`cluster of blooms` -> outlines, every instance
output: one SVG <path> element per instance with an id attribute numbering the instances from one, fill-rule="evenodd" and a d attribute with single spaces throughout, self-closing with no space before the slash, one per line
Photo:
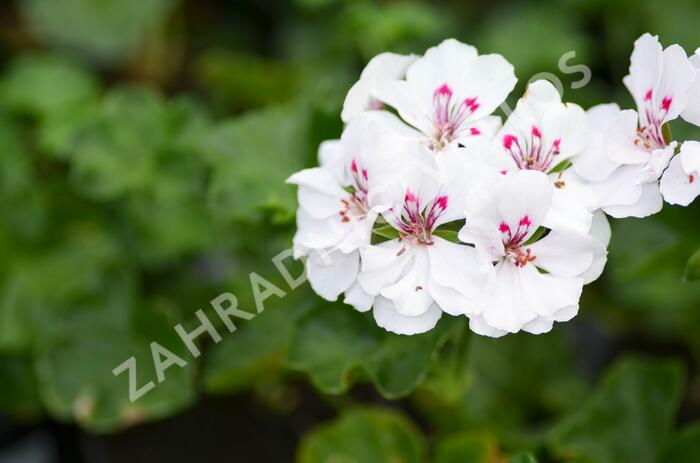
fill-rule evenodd
<path id="1" fill-rule="evenodd" d="M 479 55 L 474 47 L 449 39 L 419 57 L 384 53 L 372 59 L 348 94 L 341 115 L 346 126 L 340 139 L 323 142 L 319 150 L 319 166 L 293 174 L 287 182 L 298 186 L 297 232 L 294 241 L 295 258 L 305 258 L 308 278 L 315 292 L 329 301 L 339 297 L 359 311 L 371 311 L 378 326 L 399 334 L 416 334 L 432 329 L 443 314 L 468 317 L 470 328 L 476 333 L 495 337 L 521 330 L 536 334 L 550 331 L 554 322 L 566 321 L 577 315 L 582 287 L 599 277 L 606 262 L 610 228 L 605 214 L 615 217 L 643 217 L 660 211 L 663 202 L 688 205 L 700 192 L 700 142 L 672 142 L 666 123 L 680 116 L 691 123 L 700 124 L 700 79 L 696 79 L 700 53 L 689 59 L 677 44 L 663 50 L 656 37 L 646 34 L 635 42 L 629 74 L 623 81 L 635 98 L 639 113 L 607 103 L 585 111 L 575 104 L 563 103 L 557 90 L 548 81 L 533 81 L 504 123 L 493 114 L 517 84 L 513 67 L 501 55 Z"/>

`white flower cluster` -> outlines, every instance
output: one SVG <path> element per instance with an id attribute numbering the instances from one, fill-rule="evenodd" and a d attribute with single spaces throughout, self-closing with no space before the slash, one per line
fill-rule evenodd
<path id="1" fill-rule="evenodd" d="M 331 301 L 344 294 L 344 301 L 362 312 L 371 310 L 378 325 L 397 334 L 415 334 L 431 330 L 443 314 L 468 317 L 474 333 L 495 337 L 521 330 L 536 334 L 550 331 L 554 322 L 568 321 L 577 314 L 582 287 L 603 273 L 611 231 L 605 213 L 614 217 L 643 217 L 660 211 L 663 202 L 688 205 L 700 192 L 700 142 L 686 141 L 676 155 L 678 143 L 671 140 L 665 123 L 680 116 L 691 123 L 700 124 L 699 54 L 691 58 L 677 45 L 662 50 L 657 38 L 646 34 L 636 41 L 625 83 L 636 100 L 638 112 L 607 103 L 585 111 L 575 104 L 563 103 L 557 90 L 548 81 L 534 81 L 504 123 L 493 114 L 517 84 L 513 68 L 501 55 L 479 55 L 474 47 L 449 39 L 419 57 L 384 53 L 372 59 L 348 94 L 341 115 L 346 126 L 340 139 L 323 142 L 319 150 L 319 166 L 293 174 L 287 181 L 298 186 L 297 232 L 294 241 L 295 258 L 305 258 L 309 281 L 319 296 Z"/>

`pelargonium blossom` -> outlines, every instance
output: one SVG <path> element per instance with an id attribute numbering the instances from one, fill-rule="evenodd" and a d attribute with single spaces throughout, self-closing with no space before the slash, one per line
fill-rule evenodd
<path id="1" fill-rule="evenodd" d="M 415 60 L 406 70 L 405 79 L 397 80 L 385 79 L 377 82 L 373 94 L 378 101 L 395 109 L 406 124 L 411 127 L 412 136 L 435 152 L 451 147 L 467 144 L 475 138 L 492 136 L 501 124 L 499 118 L 491 115 L 512 90 L 516 82 L 513 67 L 500 54 L 479 55 L 475 48 L 452 39 L 448 39 L 426 51 L 425 55 Z"/>
<path id="2" fill-rule="evenodd" d="M 340 140 L 328 141 L 322 144 L 319 151 L 320 167 L 306 169 L 291 176 L 287 182 L 298 186 L 297 232 L 294 238 L 294 254 L 296 258 L 305 257 L 308 278 L 312 287 L 319 295 L 328 300 L 336 300 L 341 293 L 346 293 L 346 298 L 358 307 L 368 307 L 373 300 L 361 290 L 356 282 L 359 270 L 360 248 L 369 243 L 374 222 L 382 207 L 373 201 L 371 193 L 372 184 L 385 175 L 381 172 L 391 171 L 399 161 L 391 143 L 383 144 L 383 140 L 390 141 L 379 134 L 384 130 L 369 118 L 358 118 L 348 125 Z"/>
<path id="3" fill-rule="evenodd" d="M 538 80 L 529 85 L 525 94 L 518 102 L 515 109 L 500 130 L 491 144 L 492 150 L 486 153 L 487 159 L 496 165 L 501 172 L 513 170 L 532 170 L 546 173 L 555 187 L 553 198 L 553 204 L 544 220 L 545 224 L 554 226 L 563 225 L 587 232 L 591 225 L 595 204 L 593 193 L 568 169 L 572 159 L 586 148 L 590 134 L 584 110 L 576 104 L 563 103 L 556 88 L 546 80 Z"/>
<path id="4" fill-rule="evenodd" d="M 591 125 L 595 127 L 599 134 L 596 139 L 574 165 L 575 171 L 589 182 L 600 202 L 598 206 L 612 217 L 644 217 L 661 211 L 663 201 L 658 183 L 675 152 L 677 143 L 669 138 L 669 132 L 665 130 L 666 124 L 686 112 L 691 88 L 696 78 L 696 72 L 683 49 L 675 44 L 663 50 L 657 37 L 645 33 L 635 43 L 631 59 L 630 72 L 623 80 L 636 102 L 637 110 L 621 110 L 615 105 L 606 105 L 592 108 L 588 113 Z"/>
<path id="5" fill-rule="evenodd" d="M 453 315 L 463 315 L 470 311 L 491 268 L 474 260 L 474 248 L 453 242 L 441 236 L 441 226 L 464 219 L 463 200 L 470 183 L 468 178 L 478 171 L 478 167 L 461 164 L 460 153 L 445 153 L 454 161 L 448 177 L 442 178 L 440 172 L 426 171 L 420 163 L 410 165 L 395 176 L 385 192 L 390 207 L 382 214 L 387 226 L 395 231 L 396 238 L 361 249 L 362 265 L 358 280 L 364 291 L 375 296 L 373 315 L 379 325 L 392 332 L 403 334 L 415 334 L 429 330 L 436 324 L 443 311 Z"/>
<path id="6" fill-rule="evenodd" d="M 605 247 L 605 224 L 595 227 L 598 237 L 565 227 L 556 227 L 544 230 L 542 225 L 551 207 L 555 188 L 544 173 L 531 170 L 507 172 L 499 181 L 471 193 L 466 202 L 466 224 L 459 233 L 459 240 L 474 245 L 477 257 L 495 265 L 478 303 L 476 311 L 469 315 L 471 329 L 480 334 L 496 337 L 521 330 L 537 334 L 551 330 L 555 321 L 567 321 L 576 315 L 583 285 L 591 282 L 599 276 L 606 258 Z"/>

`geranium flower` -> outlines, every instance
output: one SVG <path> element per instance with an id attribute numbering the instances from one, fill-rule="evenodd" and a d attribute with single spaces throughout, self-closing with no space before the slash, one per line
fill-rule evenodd
<path id="1" fill-rule="evenodd" d="M 459 240 L 474 245 L 478 258 L 494 264 L 494 271 L 490 275 L 475 312 L 469 315 L 471 329 L 479 334 L 495 337 L 522 330 L 537 334 L 549 331 L 555 321 L 567 321 L 576 315 L 583 285 L 592 281 L 599 276 L 606 258 L 605 246 L 609 237 L 604 217 L 597 216 L 593 229 L 599 238 L 564 227 L 546 230 L 541 227 L 551 207 L 555 188 L 545 173 L 532 170 L 521 170 L 506 173 L 496 182 L 487 187 L 474 190 L 466 201 L 466 224 L 459 233 Z"/>
<path id="2" fill-rule="evenodd" d="M 360 117 L 353 120 L 346 128 L 340 140 L 327 141 L 322 144 L 319 150 L 320 167 L 305 169 L 291 176 L 286 182 L 298 185 L 297 233 L 294 238 L 294 258 L 306 257 L 307 276 L 314 291 L 327 300 L 336 300 L 341 293 L 346 292 L 346 300 L 360 310 L 368 310 L 373 299 L 367 295 L 355 284 L 359 270 L 359 249 L 369 243 L 374 222 L 382 206 L 373 201 L 371 192 L 372 184 L 395 170 L 400 157 L 389 137 L 381 136 L 385 129 L 371 118 Z"/>
<path id="3" fill-rule="evenodd" d="M 574 169 L 580 175 L 591 182 L 590 186 L 595 192 L 600 201 L 599 206 L 612 217 L 644 217 L 660 211 L 663 203 L 659 188 L 659 180 L 674 154 L 677 143 L 669 139 L 664 130 L 665 124 L 679 116 L 687 107 L 689 92 L 695 79 L 696 72 L 680 45 L 673 45 L 663 50 L 656 36 L 645 34 L 636 41 L 631 58 L 630 73 L 623 80 L 636 101 L 638 112 L 631 110 L 621 110 L 615 105 L 608 105 L 592 108 L 588 113 L 591 124 L 598 132 L 596 139 L 585 153 L 575 160 Z"/>
<path id="4" fill-rule="evenodd" d="M 565 226 L 587 232 L 591 225 L 595 203 L 592 192 L 568 169 L 572 158 L 584 150 L 589 138 L 589 129 L 584 110 L 575 104 L 561 102 L 561 98 L 555 87 L 546 80 L 538 80 L 529 85 L 525 94 L 518 102 L 515 109 L 497 135 L 492 144 L 494 150 L 486 154 L 488 160 L 497 165 L 499 170 L 503 172 L 514 170 L 534 170 L 547 174 L 555 187 L 552 206 L 543 220 L 546 227 Z"/>
<path id="5" fill-rule="evenodd" d="M 499 118 L 490 115 L 505 99 L 515 85 L 516 81 L 512 65 L 499 55 L 478 55 L 476 48 L 449 38 L 436 47 L 428 49 L 424 55 L 408 66 L 404 80 L 382 80 L 377 82 L 373 94 L 377 100 L 395 109 L 404 121 L 412 127 L 412 136 L 434 151 L 469 143 L 470 139 L 484 135 L 489 136 L 494 134 L 500 124 Z"/>
<path id="6" fill-rule="evenodd" d="M 442 178 L 434 171 L 426 171 L 421 164 L 412 164 L 396 175 L 385 193 L 391 206 L 383 214 L 386 226 L 397 238 L 361 249 L 362 265 L 358 280 L 363 289 L 376 297 L 373 313 L 377 324 L 390 331 L 401 334 L 415 334 L 432 329 L 444 311 L 453 315 L 461 315 L 470 312 L 491 267 L 475 260 L 473 248 L 453 242 L 445 238 L 441 226 L 464 218 L 463 198 L 472 178 L 478 175 L 478 166 L 466 165 L 461 152 L 451 151 L 443 154 L 453 162 L 449 177 Z M 445 230 L 447 234 L 456 235 L 455 231 Z"/>
<path id="7" fill-rule="evenodd" d="M 346 96 L 341 114 L 343 122 L 348 123 L 355 117 L 368 110 L 382 109 L 383 104 L 372 96 L 378 82 L 403 79 L 408 66 L 417 59 L 417 55 L 403 55 L 386 52 L 378 55 L 371 59 L 362 72 L 359 80 L 351 87 Z"/>

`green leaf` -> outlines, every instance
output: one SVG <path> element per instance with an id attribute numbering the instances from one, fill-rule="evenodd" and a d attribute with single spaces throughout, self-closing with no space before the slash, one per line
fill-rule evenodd
<path id="1" fill-rule="evenodd" d="M 687 426 L 676 435 L 665 447 L 657 463 L 669 463 L 692 462 L 700 461 L 700 421 Z"/>
<path id="2" fill-rule="evenodd" d="M 573 462 L 617 463 L 624 461 L 632 461 L 641 463 L 654 462 L 661 446 L 667 437 L 673 423 L 684 381 L 682 368 L 674 361 L 652 361 L 637 359 L 625 359 L 617 362 L 610 370 L 590 398 L 550 430 L 548 442 L 552 452 L 560 458 Z"/>
<path id="3" fill-rule="evenodd" d="M 483 434 L 476 434 L 468 432 L 464 432 L 456 435 L 449 436 L 441 440 L 438 445 L 436 453 L 435 463 L 489 463 L 497 460 L 499 453 L 497 445 L 493 437 Z"/>
<path id="4" fill-rule="evenodd" d="M 572 163 L 569 159 L 565 159 L 554 166 L 548 173 L 551 174 L 563 172 L 570 167 Z"/>
<path id="5" fill-rule="evenodd" d="M 6 75 L 0 83 L 0 98 L 13 110 L 29 114 L 38 118 L 43 118 L 51 116 L 69 117 L 72 113 L 93 102 L 97 96 L 98 86 L 96 79 L 79 66 L 63 58 L 50 55 L 23 55 L 12 62 Z"/>
<path id="6" fill-rule="evenodd" d="M 424 461 L 425 445 L 423 438 L 415 426 L 400 415 L 385 410 L 369 409 L 357 409 L 346 412 L 333 422 L 320 426 L 305 437 L 300 446 L 297 458 L 297 463 L 349 463 L 353 462 L 372 463 L 420 463 Z"/>
<path id="7" fill-rule="evenodd" d="M 205 388 L 208 392 L 217 394 L 234 392 L 250 386 L 255 380 L 277 374 L 281 367 L 282 359 L 288 347 L 296 320 L 308 310 L 309 306 L 300 301 L 298 296 L 291 294 L 275 302 L 272 298 L 265 302 L 265 310 L 249 321 L 240 323 L 235 332 L 227 336 L 207 353 L 203 371 Z"/>
<path id="8" fill-rule="evenodd" d="M 103 63 L 109 63 L 123 59 L 135 50 L 152 30 L 162 23 L 177 2 L 173 0 L 101 0 L 96 2 L 92 0 L 25 0 L 20 3 L 22 13 L 31 29 L 40 39 L 50 46 L 79 52 L 84 56 Z"/>
<path id="9" fill-rule="evenodd" d="M 36 415 L 41 412 L 42 407 L 38 392 L 37 382 L 32 361 L 28 356 L 10 355 L 0 355 L 0 409 L 21 415 L 27 416 Z"/>
<path id="10" fill-rule="evenodd" d="M 402 336 L 386 332 L 380 328 L 365 314 L 359 313 L 349 306 L 333 305 L 328 304 L 313 310 L 300 320 L 295 331 L 290 350 L 285 359 L 285 364 L 292 369 L 303 371 L 309 374 L 314 385 L 325 393 L 336 394 L 344 392 L 354 382 L 357 373 L 365 373 L 384 397 L 393 398 L 404 396 L 412 391 L 424 378 L 438 351 L 449 335 L 450 319 L 442 320 L 434 330 L 420 335 Z"/>
<path id="11" fill-rule="evenodd" d="M 188 354 L 184 345 L 172 329 L 178 321 L 170 319 L 151 305 L 133 306 L 132 291 L 129 284 L 115 277 L 102 294 L 84 301 L 59 317 L 50 317 L 44 320 L 36 354 L 36 368 L 42 400 L 52 415 L 61 420 L 74 420 L 84 427 L 94 432 L 113 432 L 132 425 L 171 415 L 190 405 L 195 398 L 194 374 L 196 363 Z M 150 342 L 156 342 L 189 363 L 184 367 L 174 365 L 166 370 L 164 382 L 157 383 L 150 347 Z M 136 358 L 137 388 L 152 380 L 156 386 L 132 404 L 129 397 L 129 375 L 125 372 L 116 377 L 111 371 L 131 356 Z"/>
<path id="12" fill-rule="evenodd" d="M 698 250 L 689 258 L 685 268 L 684 279 L 687 281 L 696 281 L 700 280 L 700 250 Z"/>
<path id="13" fill-rule="evenodd" d="M 382 242 L 398 238 L 399 234 L 398 230 L 390 225 L 383 225 L 377 227 L 372 230 L 373 235 L 372 238 L 372 244 L 378 244 Z"/>
<path id="14" fill-rule="evenodd" d="M 527 452 L 523 452 L 515 455 L 510 458 L 509 463 L 538 463 L 537 459 L 531 453 Z"/>
<path id="15" fill-rule="evenodd" d="M 285 183 L 286 178 L 304 167 L 316 148 L 309 147 L 309 120 L 307 111 L 301 107 L 278 107 L 250 113 L 239 118 L 226 121 L 214 128 L 203 141 L 201 148 L 203 155 L 214 165 L 209 194 L 211 207 L 219 216 L 241 220 L 250 220 L 263 211 L 273 212 L 273 217 L 280 221 L 290 220 L 296 207 L 295 189 Z"/>

